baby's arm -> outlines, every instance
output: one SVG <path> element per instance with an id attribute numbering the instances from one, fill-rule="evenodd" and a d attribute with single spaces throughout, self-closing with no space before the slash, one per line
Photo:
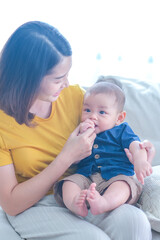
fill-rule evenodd
<path id="1" fill-rule="evenodd" d="M 79 134 L 81 134 L 87 130 L 89 128 L 95 128 L 95 126 L 93 122 L 94 121 L 89 120 L 91 119 L 86 119 L 85 121 L 80 124 Z"/>
<path id="2" fill-rule="evenodd" d="M 155 148 L 153 144 L 148 140 L 144 140 L 143 142 L 139 142 L 139 145 L 141 149 L 145 149 L 147 154 L 147 161 L 149 161 L 151 165 L 152 163 L 152 161 L 155 155 Z M 132 155 L 129 150 L 130 149 L 125 148 L 124 150 L 127 156 L 130 161 L 131 163 L 132 161 Z"/>
<path id="3" fill-rule="evenodd" d="M 134 141 L 130 144 L 129 149 L 130 153 L 131 151 L 132 157 L 132 163 L 134 166 L 134 170 L 136 174 L 138 180 L 143 184 L 144 184 L 144 178 L 152 173 L 152 167 L 150 163 L 150 162 L 147 161 L 147 154 L 145 149 L 140 148 L 139 143 L 138 141 Z"/>

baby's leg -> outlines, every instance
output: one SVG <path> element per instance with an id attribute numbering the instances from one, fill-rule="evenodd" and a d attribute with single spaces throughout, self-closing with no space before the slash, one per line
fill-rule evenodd
<path id="1" fill-rule="evenodd" d="M 113 183 L 106 189 L 106 190 L 102 196 L 98 193 L 96 189 L 95 190 L 96 184 L 94 183 L 92 183 L 89 188 L 87 194 L 87 201 L 88 201 L 90 206 L 90 210 L 93 215 L 97 215 L 105 212 L 110 211 L 118 207 L 126 202 L 131 194 L 129 185 L 126 182 L 122 181 L 117 181 Z"/>
<path id="2" fill-rule="evenodd" d="M 64 181 L 62 188 L 62 191 L 63 201 L 66 207 L 76 214 L 84 217 L 88 215 L 88 211 L 86 203 L 87 189 L 83 190 L 81 190 L 79 186 L 75 183 L 70 181 Z"/>

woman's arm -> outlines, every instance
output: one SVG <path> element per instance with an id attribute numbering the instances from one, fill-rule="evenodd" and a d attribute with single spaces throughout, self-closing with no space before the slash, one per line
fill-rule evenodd
<path id="1" fill-rule="evenodd" d="M 32 178 L 22 183 L 18 183 L 16 178 L 13 164 L 8 165 L 0 167 L 0 204 L 6 213 L 10 215 L 16 215 L 22 212 L 33 205 L 37 202 L 50 190 L 53 185 L 63 174 L 73 163 L 86 157 L 91 154 L 92 145 L 94 140 L 95 136 L 94 130 L 90 128 L 87 131 L 78 136 L 79 128 L 78 126 L 70 136 L 61 152 L 54 160 L 54 161 L 41 172 Z"/>

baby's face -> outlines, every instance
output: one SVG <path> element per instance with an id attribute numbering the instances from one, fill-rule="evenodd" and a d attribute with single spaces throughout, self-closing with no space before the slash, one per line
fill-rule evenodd
<path id="1" fill-rule="evenodd" d="M 82 112 L 82 121 L 84 121 L 87 119 L 89 119 L 93 121 L 95 128 L 95 130 L 96 134 L 112 128 L 117 124 L 118 118 L 117 106 L 116 101 L 116 97 L 113 95 L 101 93 L 99 94 L 92 94 L 85 96 L 84 101 Z"/>

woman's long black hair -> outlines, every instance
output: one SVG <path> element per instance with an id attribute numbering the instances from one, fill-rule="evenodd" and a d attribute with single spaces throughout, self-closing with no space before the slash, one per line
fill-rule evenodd
<path id="1" fill-rule="evenodd" d="M 46 23 L 38 21 L 32 21 L 24 24 L 19 27 L 11 36 L 6 43 L 1 53 L 0 60 L 0 107 L 3 111 L 9 115 L 14 117 L 16 121 L 20 124 L 25 124 L 29 126 L 33 115 L 29 113 L 29 109 L 30 109 L 38 93 L 41 82 L 43 78 L 49 71 L 61 61 L 62 56 L 71 56 L 72 52 L 70 44 L 58 30 L 52 26 Z"/>

